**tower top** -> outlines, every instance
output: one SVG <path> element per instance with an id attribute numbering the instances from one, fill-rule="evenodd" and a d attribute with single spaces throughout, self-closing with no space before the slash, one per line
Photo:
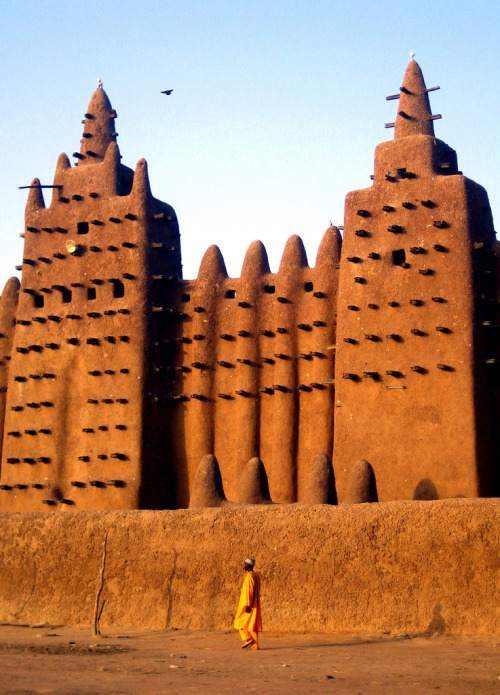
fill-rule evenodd
<path id="1" fill-rule="evenodd" d="M 78 157 L 78 166 L 93 164 L 102 162 L 108 147 L 111 142 L 116 141 L 115 122 L 116 114 L 102 86 L 100 78 L 98 84 L 90 100 L 84 121 L 84 128 L 81 142 L 80 153 Z"/>
<path id="2" fill-rule="evenodd" d="M 427 90 L 425 84 L 422 72 L 413 55 L 406 71 L 400 93 L 397 117 L 396 117 L 394 138 L 398 138 L 413 135 L 434 135 L 433 122 Z"/>

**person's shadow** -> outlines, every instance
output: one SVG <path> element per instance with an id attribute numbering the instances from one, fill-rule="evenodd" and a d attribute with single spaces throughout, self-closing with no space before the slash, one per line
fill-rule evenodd
<path id="1" fill-rule="evenodd" d="M 444 618 L 441 614 L 441 605 L 437 604 L 433 610 L 433 617 L 428 627 L 427 626 L 426 634 L 444 634 L 447 629 L 447 624 Z"/>

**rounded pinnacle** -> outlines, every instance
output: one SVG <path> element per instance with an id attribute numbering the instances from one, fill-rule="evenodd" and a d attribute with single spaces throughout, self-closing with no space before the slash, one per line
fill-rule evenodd
<path id="1" fill-rule="evenodd" d="M 115 120 L 116 114 L 112 107 L 99 78 L 98 85 L 93 94 L 89 103 L 84 122 L 84 128 L 78 160 L 78 166 L 83 166 L 102 162 L 110 143 L 116 141 Z"/>
<path id="2" fill-rule="evenodd" d="M 398 113 L 396 118 L 394 138 L 398 138 L 413 135 L 434 135 L 433 122 L 431 118 L 431 110 L 428 96 L 422 72 L 418 64 L 412 57 L 406 71 L 400 93 L 398 104 Z"/>

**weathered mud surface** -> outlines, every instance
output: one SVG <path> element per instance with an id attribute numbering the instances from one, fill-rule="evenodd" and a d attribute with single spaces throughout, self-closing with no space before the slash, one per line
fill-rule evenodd
<path id="1" fill-rule="evenodd" d="M 446 632 L 456 634 L 498 634 L 500 622 L 498 594 L 500 502 L 492 499 L 421 501 L 332 506 L 288 505 L 235 506 L 201 510 L 0 514 L 0 621 L 10 623 L 91 626 L 100 577 L 104 534 L 108 532 L 101 607 L 101 627 L 218 630 L 231 628 L 242 579 L 241 559 L 254 555 L 262 578 L 262 605 L 265 629 L 289 632 L 382 631 L 398 633 Z"/>

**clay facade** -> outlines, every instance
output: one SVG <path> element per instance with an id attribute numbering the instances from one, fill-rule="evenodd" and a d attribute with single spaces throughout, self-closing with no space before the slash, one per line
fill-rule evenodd
<path id="1" fill-rule="evenodd" d="M 114 129 L 115 115 L 103 90 L 98 87 L 89 104 L 77 166 L 71 167 L 65 154 L 58 159 L 51 205 L 46 209 L 38 180 L 33 180 L 26 209 L 25 246 L 17 307 L 12 294 L 15 280 L 10 280 L 2 320 L 6 326 L 15 322 L 14 340 L 5 332 L 4 343 L 13 344 L 9 355 L 4 353 L 4 372 L 8 370 L 2 462 L 3 506 L 16 510 L 54 508 L 137 508 L 146 482 L 142 470 L 145 418 L 145 390 L 155 377 L 147 357 L 158 328 L 153 316 L 157 282 L 152 280 L 160 272 L 178 276 L 181 267 L 177 223 L 173 209 L 151 197 L 145 161 L 139 161 L 135 172 L 121 165 Z"/>
<path id="2" fill-rule="evenodd" d="M 456 152 L 434 137 L 427 94 L 419 66 L 412 60 L 407 71 L 398 106 L 395 140 L 377 146 L 373 187 L 347 195 L 338 309 L 339 319 L 334 464 L 339 495 L 346 488 L 351 466 L 361 457 L 368 459 L 375 470 L 380 500 L 483 495 L 490 491 L 490 449 L 484 445 L 490 438 L 490 414 L 486 399 L 490 356 L 484 339 L 491 329 L 481 305 L 492 247 L 496 244 L 486 191 L 458 172 Z"/>
<path id="3" fill-rule="evenodd" d="M 418 64 L 410 62 L 401 91 L 394 139 L 377 147 L 373 187 L 347 195 L 343 242 L 335 226 L 326 231 L 314 267 L 309 268 L 301 239 L 289 239 L 277 274 L 270 273 L 264 245 L 254 241 L 246 255 L 240 279 L 228 278 L 219 248 L 208 248 L 196 280 L 182 280 L 180 241 L 175 211 L 152 196 L 143 159 L 134 172 L 120 163 L 113 111 L 102 88 L 96 89 L 85 116 L 82 146 L 74 168 L 62 154 L 57 165 L 51 206 L 46 209 L 37 179 L 32 184 L 27 205 L 22 281 L 9 280 L 0 303 L 1 372 L 0 415 L 4 428 L 0 483 L 0 510 L 187 508 L 199 463 L 208 453 L 216 456 L 226 499 L 238 502 L 250 459 L 252 471 L 265 471 L 273 503 L 308 501 L 322 475 L 310 463 L 331 456 L 339 503 L 350 499 L 348 488 L 353 476 L 375 476 L 379 500 L 488 495 L 496 492 L 493 464 L 497 455 L 498 398 L 494 379 L 498 364 L 498 249 L 486 192 L 458 172 L 455 151 L 434 137 L 428 97 Z"/>
<path id="4" fill-rule="evenodd" d="M 287 243 L 278 273 L 270 274 L 265 250 L 260 242 L 254 242 L 246 254 L 241 277 L 237 280 L 228 278 L 219 250 L 212 246 L 205 254 L 197 281 L 185 284 L 183 310 L 187 314 L 178 329 L 182 332 L 176 352 L 177 377 L 174 400 L 171 404 L 171 426 L 168 436 L 173 448 L 169 457 L 177 475 L 177 505 L 187 505 L 196 469 L 205 453 L 214 453 L 220 466 L 225 493 L 229 500 L 237 500 L 240 479 L 247 462 L 256 455 L 264 462 L 272 501 L 284 503 L 294 502 L 303 495 L 311 461 L 318 451 L 331 451 L 333 444 L 333 385 L 336 333 L 336 304 L 340 242 L 338 230 L 332 228 L 326 232 L 313 269 L 308 267 L 303 245 L 299 237 L 292 237 Z"/>

